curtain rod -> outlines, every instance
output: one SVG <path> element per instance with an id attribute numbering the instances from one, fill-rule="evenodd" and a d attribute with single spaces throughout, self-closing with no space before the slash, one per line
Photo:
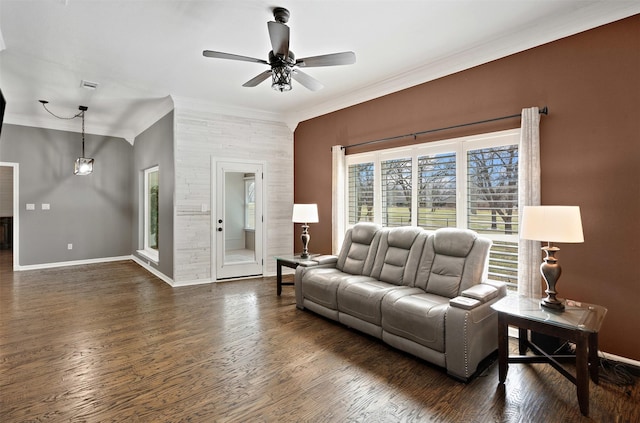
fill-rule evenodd
<path id="1" fill-rule="evenodd" d="M 377 143 L 395 140 L 405 138 L 411 136 L 415 139 L 420 135 L 447 130 L 463 127 L 486 123 L 519 117 L 521 117 L 521 113 L 516 114 L 478 121 L 450 126 L 441 128 L 433 129 L 397 136 L 362 142 L 342 147 L 344 149 Z M 548 107 L 546 106 L 539 110 L 539 114 L 548 115 Z"/>

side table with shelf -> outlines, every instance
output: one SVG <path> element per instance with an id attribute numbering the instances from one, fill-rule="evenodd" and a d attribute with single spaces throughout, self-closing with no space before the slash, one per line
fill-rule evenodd
<path id="1" fill-rule="evenodd" d="M 607 311 L 606 307 L 564 299 L 565 311 L 549 310 L 541 307 L 539 299 L 517 296 L 507 296 L 491 306 L 498 312 L 499 384 L 505 383 L 509 363 L 548 363 L 576 386 L 579 406 L 582 415 L 589 416 L 589 377 L 596 385 L 599 381 L 598 356 L 598 333 Z M 543 334 L 560 338 L 575 344 L 575 355 L 549 355 L 529 340 L 529 330 Z M 519 355 L 510 357 L 508 349 L 508 329 L 510 325 L 518 328 L 518 339 Z M 575 358 L 575 376 L 561 365 L 560 361 L 568 357 Z M 525 355 L 529 348 L 539 356 Z"/>
<path id="2" fill-rule="evenodd" d="M 282 266 L 290 268 L 295 269 L 301 264 L 307 264 L 305 263 L 316 264 L 313 261 L 313 257 L 319 256 L 319 254 L 310 254 L 308 258 L 301 258 L 300 255 L 285 255 L 274 257 L 276 258 L 277 272 L 277 295 L 280 296 L 282 291 L 282 285 L 293 285 L 293 282 L 282 282 Z"/>

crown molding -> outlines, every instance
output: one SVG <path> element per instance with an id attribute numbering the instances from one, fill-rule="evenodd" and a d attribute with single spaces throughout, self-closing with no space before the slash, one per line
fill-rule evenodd
<path id="1" fill-rule="evenodd" d="M 640 13 L 640 2 L 596 2 L 576 10 L 569 17 L 541 19 L 521 28 L 518 33 L 499 36 L 451 54 L 375 83 L 352 91 L 347 94 L 304 109 L 285 114 L 284 118 L 285 122 L 299 122 L 310 119 L 390 94 L 465 70 L 570 36 L 635 15 Z"/>
<path id="2" fill-rule="evenodd" d="M 47 116 L 41 117 L 37 117 L 11 113 L 7 113 L 4 118 L 4 123 L 9 124 L 39 128 L 72 132 L 81 134 L 81 124 L 72 120 L 62 120 Z M 118 130 L 104 126 L 96 125 L 85 125 L 85 134 L 89 134 L 112 137 L 123 138 L 132 144 L 134 137 L 134 132 L 122 129 Z"/>

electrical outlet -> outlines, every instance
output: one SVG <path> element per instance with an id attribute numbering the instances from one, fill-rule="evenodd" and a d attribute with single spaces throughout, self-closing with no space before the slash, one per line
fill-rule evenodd
<path id="1" fill-rule="evenodd" d="M 35 210 L 35 204 L 31 203 L 27 203 L 26 206 L 26 210 Z"/>
<path id="2" fill-rule="evenodd" d="M 74 249 L 73 248 L 73 244 L 71 243 L 70 243 L 67 245 L 67 249 L 70 250 Z"/>
<path id="3" fill-rule="evenodd" d="M 41 208 L 43 210 L 50 210 L 50 204 L 48 203 L 42 203 Z"/>

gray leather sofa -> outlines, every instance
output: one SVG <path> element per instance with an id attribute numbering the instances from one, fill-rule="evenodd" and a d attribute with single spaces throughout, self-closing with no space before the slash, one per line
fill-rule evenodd
<path id="1" fill-rule="evenodd" d="M 347 231 L 339 256 L 321 256 L 314 259 L 316 264 L 297 267 L 295 277 L 296 306 L 300 309 L 307 309 L 378 338 L 392 346 L 445 368 L 451 376 L 466 381 L 474 374 L 480 361 L 497 349 L 497 315 L 489 306 L 506 295 L 506 284 L 486 280 L 490 240 L 479 236 L 474 231 L 448 228 L 430 231 L 415 227 L 386 228 L 370 223 L 360 223 Z"/>

